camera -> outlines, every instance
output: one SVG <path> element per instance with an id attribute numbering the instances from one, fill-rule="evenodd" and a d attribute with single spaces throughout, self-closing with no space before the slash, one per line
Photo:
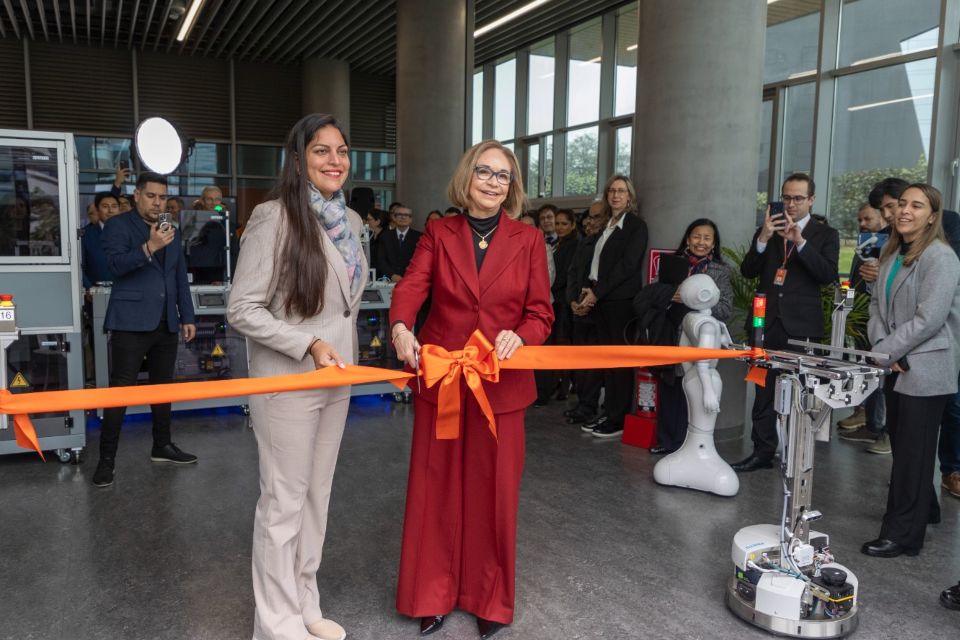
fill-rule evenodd
<path id="1" fill-rule="evenodd" d="M 171 214 L 168 212 L 162 212 L 158 214 L 158 220 L 157 227 L 159 231 L 166 231 L 171 228 L 172 224 L 171 219 Z"/>

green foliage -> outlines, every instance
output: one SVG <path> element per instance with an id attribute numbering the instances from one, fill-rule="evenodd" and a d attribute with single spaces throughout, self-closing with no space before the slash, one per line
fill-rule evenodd
<path id="1" fill-rule="evenodd" d="M 569 195 L 595 195 L 598 191 L 597 161 L 598 143 L 596 134 L 583 134 L 573 139 L 568 139 L 566 154 L 567 162 L 565 169 L 565 183 L 564 194 Z"/>
<path id="2" fill-rule="evenodd" d="M 927 181 L 927 159 L 922 154 L 915 166 L 902 168 L 880 168 L 861 171 L 852 171 L 834 177 L 831 182 L 831 209 L 829 217 L 830 224 L 839 230 L 841 237 L 855 237 L 858 232 L 857 213 L 861 205 L 865 202 L 870 191 L 875 184 L 886 177 L 899 177 L 911 183 Z"/>
<path id="3" fill-rule="evenodd" d="M 740 266 L 749 248 L 746 244 L 734 248 L 728 247 L 722 247 L 723 257 L 731 263 L 731 284 L 733 292 L 733 310 L 731 318 L 727 323 L 728 329 L 735 342 L 746 342 L 745 326 L 746 320 L 752 313 L 754 295 L 758 285 L 758 278 L 745 278 L 740 271 Z"/>

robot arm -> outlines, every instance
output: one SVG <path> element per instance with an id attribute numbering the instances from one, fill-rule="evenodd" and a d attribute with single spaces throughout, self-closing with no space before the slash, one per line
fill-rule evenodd
<path id="1" fill-rule="evenodd" d="M 700 360 L 695 363 L 703 392 L 703 401 L 704 409 L 709 413 L 716 413 L 720 411 L 719 399 L 715 390 L 711 373 L 713 369 L 711 360 Z M 713 349 L 717 348 L 721 338 L 721 333 L 718 322 L 711 322 L 707 321 L 700 324 L 697 331 L 698 347 Z"/>

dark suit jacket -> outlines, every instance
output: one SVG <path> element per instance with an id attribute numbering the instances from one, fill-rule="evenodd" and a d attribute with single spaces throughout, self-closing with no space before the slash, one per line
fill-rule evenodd
<path id="1" fill-rule="evenodd" d="M 408 227 L 403 243 L 400 243 L 395 229 L 385 229 L 378 238 L 376 262 L 377 277 L 398 275 L 403 276 L 413 256 L 422 233 Z"/>
<path id="2" fill-rule="evenodd" d="M 179 229 L 172 244 L 157 252 L 149 259 L 141 247 L 149 238 L 149 228 L 135 209 L 109 219 L 104 228 L 102 238 L 103 249 L 114 278 L 104 324 L 105 329 L 128 331 L 151 331 L 156 329 L 162 320 L 166 320 L 168 331 L 179 332 L 180 323 L 193 324 L 195 320 Z"/>
<path id="3" fill-rule="evenodd" d="M 421 344 L 436 344 L 448 350 L 460 350 L 476 328 L 492 342 L 501 330 L 513 330 L 528 345 L 541 345 L 550 334 L 553 318 L 543 236 L 540 231 L 502 215 L 478 273 L 471 231 L 466 215 L 437 219 L 428 225 L 404 277 L 394 288 L 390 312 L 390 326 L 399 321 L 412 328 L 418 311 L 429 294 L 432 302 L 429 314 L 417 337 Z M 529 370 L 500 370 L 500 384 L 482 382 L 494 413 L 506 413 L 526 408 L 536 397 L 533 372 Z M 433 404 L 437 403 L 439 383 L 428 390 L 424 384 L 418 392 L 416 384 L 410 385 L 421 398 Z"/>
<path id="4" fill-rule="evenodd" d="M 84 226 L 81 242 L 83 284 L 84 288 L 90 288 L 98 282 L 112 282 L 114 277 L 109 268 L 106 256 L 102 247 L 102 238 L 103 230 L 97 222 Z"/>
<path id="5" fill-rule="evenodd" d="M 642 287 L 643 282 L 642 261 L 647 248 L 648 232 L 646 223 L 634 213 L 628 212 L 624 214 L 623 227 L 615 229 L 603 246 L 600 257 L 597 282 L 593 289 L 598 302 L 632 300 Z M 590 261 L 586 266 L 589 272 Z"/>
<path id="6" fill-rule="evenodd" d="M 839 235 L 836 229 L 811 219 L 802 232 L 806 242 L 802 251 L 793 250 L 786 264 L 787 274 L 783 286 L 774 285 L 777 270 L 783 265 L 784 249 L 783 237 L 775 235 L 771 238 L 762 254 L 757 252 L 756 242 L 760 229 L 755 232 L 748 251 L 741 265 L 741 273 L 748 278 L 759 277 L 758 291 L 767 295 L 766 323 L 769 327 L 776 319 L 780 320 L 788 336 L 822 338 L 824 331 L 824 323 L 820 287 L 838 281 Z"/>
<path id="7" fill-rule="evenodd" d="M 960 215 L 956 212 L 948 210 L 944 210 L 942 220 L 942 222 L 948 243 L 957 255 L 960 257 Z"/>

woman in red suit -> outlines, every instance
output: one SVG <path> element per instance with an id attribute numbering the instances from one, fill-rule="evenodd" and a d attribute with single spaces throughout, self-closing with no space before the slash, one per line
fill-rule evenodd
<path id="1" fill-rule="evenodd" d="M 455 439 L 437 439 L 436 426 L 438 386 L 415 385 L 413 440 L 398 585 L 397 606 L 399 613 L 421 619 L 421 636 L 435 632 L 455 607 L 476 615 L 480 638 L 487 638 L 512 621 L 514 612 L 514 580 L 518 495 L 524 459 L 524 414 L 537 395 L 532 371 L 500 371 L 500 384 L 482 382 L 496 419 L 496 438 L 467 384 L 461 383 L 460 435 Z M 524 209 L 524 191 L 515 154 L 498 142 L 490 140 L 474 145 L 461 159 L 447 191 L 452 204 L 466 209 L 463 215 L 436 220 L 427 226 L 406 273 L 394 290 L 390 316 L 393 341 L 399 357 L 414 368 L 420 343 L 438 345 L 452 351 L 462 349 L 474 330 L 479 330 L 495 344 L 497 358 L 508 359 L 522 344 L 539 345 L 549 336 L 553 317 L 542 233 L 515 220 Z M 433 303 L 417 340 L 411 330 L 418 311 L 428 295 Z"/>

